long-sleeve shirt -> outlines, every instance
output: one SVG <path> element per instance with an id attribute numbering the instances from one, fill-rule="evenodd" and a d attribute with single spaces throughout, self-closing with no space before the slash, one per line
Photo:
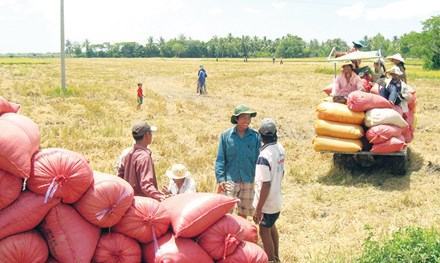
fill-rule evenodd
<path id="1" fill-rule="evenodd" d="M 118 170 L 118 176 L 124 179 L 132 186 L 134 190 L 134 194 L 138 196 L 144 196 L 160 200 L 163 198 L 163 194 L 158 191 L 157 183 L 153 161 L 151 157 L 151 152 L 148 148 L 135 144 L 128 154 L 124 157 L 123 161 Z"/>
<path id="2" fill-rule="evenodd" d="M 261 140 L 259 134 L 255 131 L 249 128 L 246 131 L 243 137 L 240 136 L 235 126 L 221 133 L 219 144 L 217 157 L 215 165 L 215 171 L 216 179 L 218 183 L 229 181 L 247 183 L 254 183 L 256 162 L 259 154 L 259 149 L 261 145 Z"/>
<path id="3" fill-rule="evenodd" d="M 361 78 L 357 75 L 353 73 L 352 73 L 351 77 L 347 82 L 347 79 L 344 74 L 341 74 L 335 79 L 332 92 L 332 96 L 342 96 L 346 97 L 352 92 L 358 90 L 362 90 L 363 86 Z"/>

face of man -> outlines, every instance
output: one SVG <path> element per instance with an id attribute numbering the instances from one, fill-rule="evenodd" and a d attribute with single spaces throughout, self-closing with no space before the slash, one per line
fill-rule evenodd
<path id="1" fill-rule="evenodd" d="M 151 144 L 153 140 L 153 136 L 151 132 L 147 132 L 144 136 L 144 138 L 146 145 L 150 145 Z"/>
<path id="2" fill-rule="evenodd" d="M 250 114 L 242 114 L 237 117 L 237 127 L 239 131 L 243 131 L 247 129 L 248 128 L 251 121 L 251 117 Z"/>
<path id="3" fill-rule="evenodd" d="M 351 76 L 352 71 L 352 67 L 348 65 L 346 65 L 344 66 L 342 72 L 343 70 L 344 75 L 349 76 Z"/>
<path id="4" fill-rule="evenodd" d="M 390 74 L 392 79 L 395 80 L 399 80 L 400 78 L 400 76 L 396 74 L 391 74 L 393 73 Z"/>

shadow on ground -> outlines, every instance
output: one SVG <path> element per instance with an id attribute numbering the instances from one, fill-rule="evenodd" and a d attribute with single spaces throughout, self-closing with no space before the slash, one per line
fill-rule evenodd
<path id="1" fill-rule="evenodd" d="M 321 177 L 318 181 L 323 184 L 330 185 L 340 185 L 360 187 L 367 185 L 372 185 L 383 191 L 403 191 L 410 188 L 410 177 L 412 173 L 421 170 L 423 167 L 424 160 L 422 155 L 408 148 L 406 166 L 401 166 L 398 164 L 404 162 L 403 158 L 389 157 L 388 156 L 376 158 L 374 160 L 366 158 L 356 159 L 350 156 L 341 159 L 334 156 L 333 160 L 334 162 L 332 167 L 325 176 Z M 404 169 L 401 171 L 406 171 L 405 173 L 399 172 L 399 169 Z"/>

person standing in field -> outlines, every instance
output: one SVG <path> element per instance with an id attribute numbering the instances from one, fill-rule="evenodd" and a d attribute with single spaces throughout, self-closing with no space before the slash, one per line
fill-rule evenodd
<path id="1" fill-rule="evenodd" d="M 197 90 L 197 94 L 200 95 L 205 94 L 206 92 L 206 78 L 208 77 L 207 74 L 206 70 L 205 70 L 203 65 L 200 65 L 200 67 L 198 73 Z"/>
<path id="2" fill-rule="evenodd" d="M 158 129 L 154 126 L 150 126 L 146 122 L 142 121 L 133 125 L 132 130 L 132 135 L 135 141 L 135 143 L 130 151 L 124 156 L 118 169 L 118 176 L 125 180 L 133 187 L 135 195 L 149 197 L 161 201 L 165 198 L 164 194 L 159 191 L 158 189 L 154 166 L 152 156 L 151 158 L 152 152 L 148 147 L 152 142 L 153 133 Z"/>
<path id="3" fill-rule="evenodd" d="M 215 170 L 216 180 L 218 184 L 218 192 L 223 193 L 228 196 L 236 197 L 240 199 L 237 209 L 238 215 L 245 218 L 253 215 L 253 208 L 252 204 L 254 195 L 254 186 L 255 168 L 261 142 L 259 134 L 254 130 L 250 128 L 251 118 L 255 117 L 257 113 L 244 105 L 238 105 L 235 109 L 230 121 L 234 126 L 224 131 L 220 137 L 217 156 L 215 164 Z"/>
<path id="4" fill-rule="evenodd" d="M 266 253 L 270 262 L 279 262 L 279 235 L 275 224 L 280 214 L 282 204 L 281 183 L 284 176 L 284 169 L 285 151 L 281 144 L 278 142 L 276 125 L 272 119 L 264 119 L 259 129 L 259 133 L 262 139 L 263 145 L 260 150 L 260 153 L 257 162 L 255 174 L 255 195 L 253 203 L 255 210 L 253 217 L 254 222 L 259 225 L 259 233 Z"/>
<path id="5" fill-rule="evenodd" d="M 137 110 L 140 110 L 143 103 L 143 99 L 144 97 L 143 92 L 142 83 L 138 83 L 137 86 L 138 86 L 137 93 Z"/>

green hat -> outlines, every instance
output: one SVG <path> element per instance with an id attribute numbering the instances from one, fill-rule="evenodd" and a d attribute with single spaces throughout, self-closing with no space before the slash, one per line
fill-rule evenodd
<path id="1" fill-rule="evenodd" d="M 231 123 L 233 124 L 237 124 L 237 117 L 242 114 L 250 114 L 251 117 L 255 117 L 257 115 L 256 111 L 251 110 L 250 108 L 245 105 L 241 104 L 243 105 L 237 105 L 239 106 L 235 107 L 233 115 L 231 117 Z"/>
<path id="2" fill-rule="evenodd" d="M 355 41 L 351 42 L 355 45 L 353 46 L 359 46 L 357 47 L 364 48 L 365 47 L 365 43 L 364 45 L 363 41 L 359 40 L 361 41 Z"/>

